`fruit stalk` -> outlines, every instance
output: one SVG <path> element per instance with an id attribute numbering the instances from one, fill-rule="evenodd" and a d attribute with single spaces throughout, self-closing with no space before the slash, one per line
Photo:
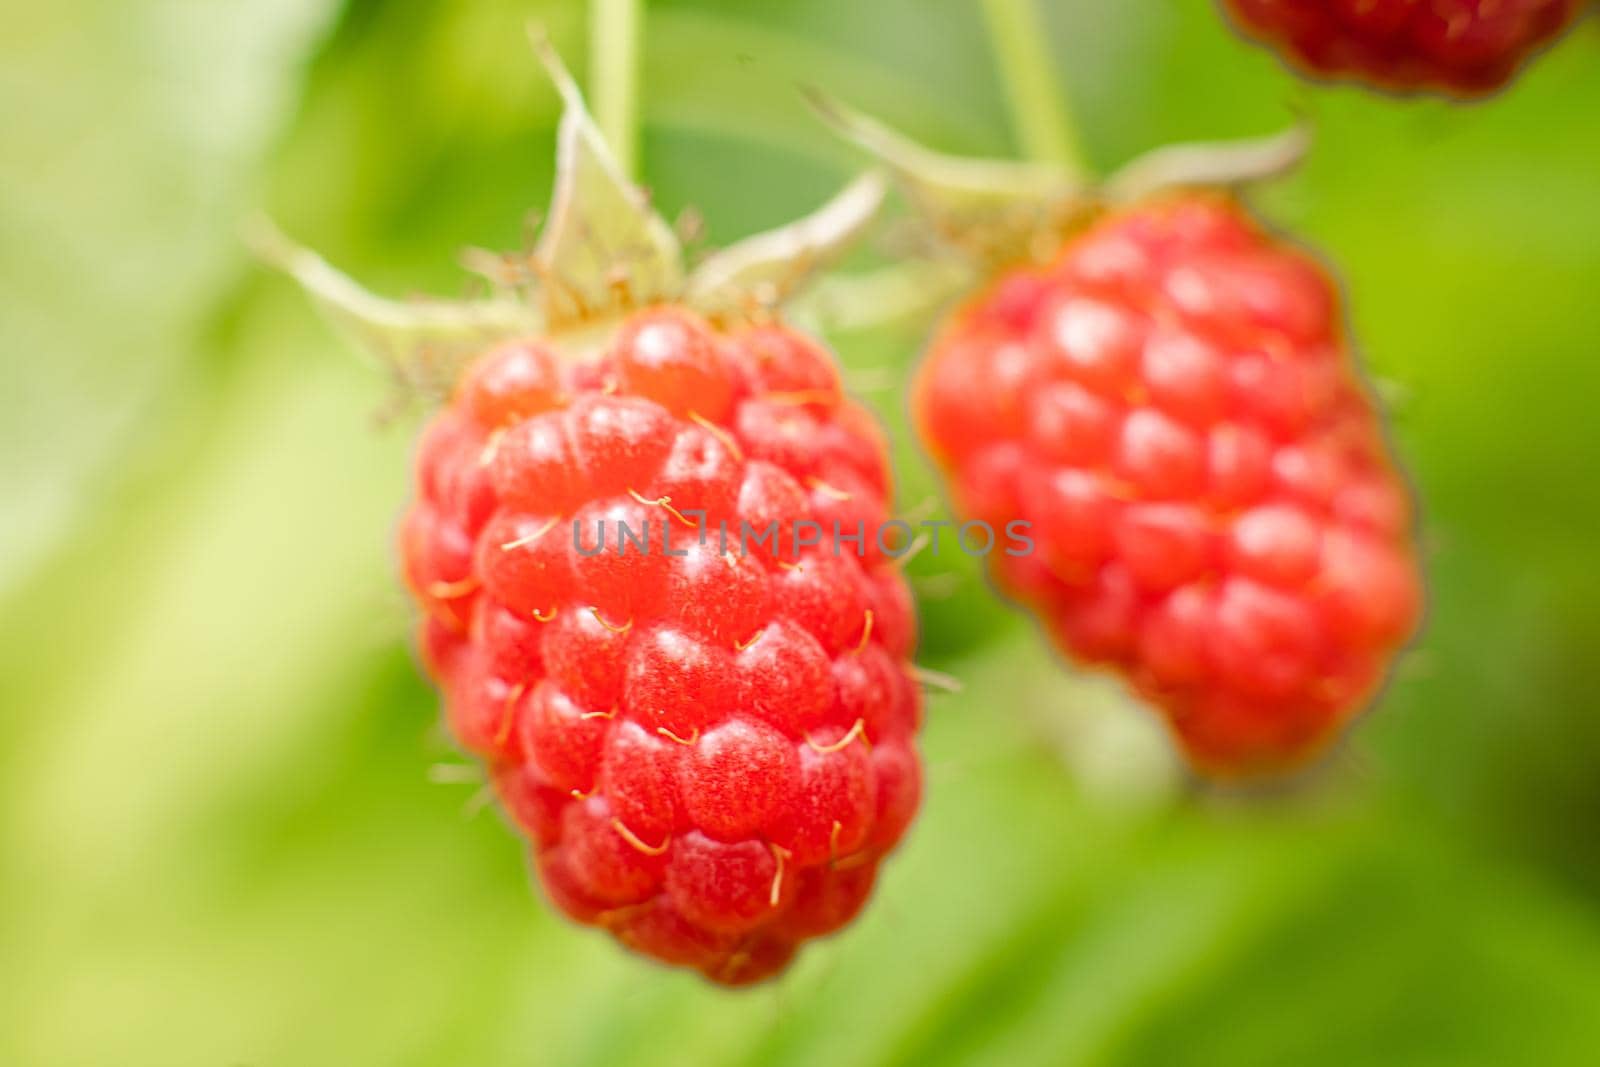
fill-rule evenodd
<path id="1" fill-rule="evenodd" d="M 1012 127 L 1024 157 L 1032 161 L 1054 163 L 1072 170 L 1082 169 L 1083 155 L 1064 91 L 1054 72 L 1047 36 L 1035 0 L 984 0 L 983 10 L 1000 77 L 1004 84 Z"/>
<path id="2" fill-rule="evenodd" d="M 644 0 L 592 0 L 590 10 L 590 94 L 593 100 L 596 120 L 624 175 L 630 178 L 636 178 L 638 130 L 638 74 L 642 51 L 644 20 Z"/>

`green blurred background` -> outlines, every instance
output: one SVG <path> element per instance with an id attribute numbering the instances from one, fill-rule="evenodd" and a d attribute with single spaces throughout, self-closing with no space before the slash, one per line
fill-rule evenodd
<path id="1" fill-rule="evenodd" d="M 289 285 L 252 265 L 237 236 L 240 219 L 266 206 L 294 233 L 383 290 L 461 292 L 460 246 L 510 247 L 548 194 L 556 101 L 529 57 L 522 23 L 539 17 L 583 76 L 585 17 L 581 3 L 361 0 L 6 0 L 0 70 L 0 1063 L 26 1065 L 596 1064 L 1592 1064 L 1600 1061 L 1600 486 L 1600 312 L 1600 27 L 1591 19 L 1500 99 L 1471 109 L 1299 86 L 1265 54 L 1239 44 L 1200 0 L 1067 0 L 1047 5 L 1051 41 L 1093 157 L 1104 168 L 1163 141 L 1268 133 L 1298 107 L 1315 118 L 1319 142 L 1304 170 L 1256 198 L 1265 216 L 1323 251 L 1346 279 L 1354 329 L 1396 415 L 1396 441 L 1424 499 L 1432 619 L 1379 708 L 1321 772 L 1292 790 L 1232 796 L 1185 783 L 1153 727 L 1100 682 L 1066 679 L 1028 628 L 950 560 L 919 559 L 927 665 L 961 677 L 965 693 L 933 699 L 926 736 L 928 804 L 863 920 L 769 987 L 732 995 L 626 957 L 605 937 L 557 921 L 529 888 L 522 854 L 436 726 L 435 700 L 413 666 L 389 548 L 415 415 L 378 420 L 385 380 L 350 355 Z M 813 82 L 948 150 L 1001 155 L 1013 149 L 977 6 L 970 0 L 651 0 L 645 73 L 644 174 L 668 213 L 697 206 L 715 243 L 788 218 L 822 200 L 857 162 L 805 113 L 793 85 Z M 854 382 L 896 431 L 906 508 L 936 491 L 907 437 L 897 388 L 928 322 L 836 339 Z"/>

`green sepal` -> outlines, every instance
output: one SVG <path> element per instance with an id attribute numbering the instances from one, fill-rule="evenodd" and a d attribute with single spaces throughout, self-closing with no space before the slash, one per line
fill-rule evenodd
<path id="1" fill-rule="evenodd" d="M 843 254 L 875 218 L 887 192 L 887 179 L 878 171 L 869 171 L 856 178 L 824 205 L 807 216 L 783 226 L 746 238 L 705 258 L 690 275 L 684 295 L 689 305 L 712 317 L 767 315 L 789 300 L 820 271 Z"/>
<path id="2" fill-rule="evenodd" d="M 1111 204 L 1129 203 L 1179 187 L 1233 188 L 1279 177 L 1299 167 L 1312 144 L 1312 129 L 1303 118 L 1279 133 L 1260 138 L 1218 142 L 1185 143 L 1160 147 L 1133 159 L 1110 176 L 1102 185 L 1102 197 Z"/>
<path id="3" fill-rule="evenodd" d="M 268 220 L 260 217 L 247 228 L 246 239 L 259 257 L 293 278 L 310 297 L 334 327 L 401 381 L 405 387 L 429 395 L 442 395 L 451 388 L 465 362 L 489 345 L 510 336 L 540 333 L 544 325 L 537 310 L 520 301 L 502 298 L 450 301 L 431 298 L 401 301 L 375 295 L 312 251 L 292 241 Z"/>
<path id="4" fill-rule="evenodd" d="M 683 253 L 675 233 L 652 207 L 645 191 L 626 178 L 586 107 L 579 89 L 548 42 L 536 38 L 535 47 L 565 105 L 558 132 L 556 181 L 550 209 L 531 260 L 539 283 L 538 302 L 551 331 L 676 296 L 684 285 Z"/>
<path id="5" fill-rule="evenodd" d="M 1070 169 L 1053 164 L 955 157 L 930 150 L 877 120 L 811 89 L 807 98 L 826 124 L 891 169 L 927 230 L 969 264 L 986 274 L 1018 262 L 1047 260 L 1073 232 L 1102 211 L 1181 187 L 1230 188 L 1279 176 L 1299 165 L 1310 144 L 1310 129 L 1303 121 L 1278 134 L 1261 139 L 1166 146 L 1140 156 L 1103 181 L 1090 180 Z"/>
<path id="6" fill-rule="evenodd" d="M 912 205 L 941 240 L 980 265 L 995 265 L 1036 255 L 1042 238 L 1058 233 L 1089 199 L 1091 187 L 1066 168 L 1049 164 L 977 159 L 947 155 L 930 150 L 873 118 L 815 90 L 806 90 L 806 96 L 818 115 L 839 134 L 858 145 L 891 169 Z"/>
<path id="7" fill-rule="evenodd" d="M 292 242 L 264 219 L 248 235 L 260 257 L 295 278 L 340 330 L 373 355 L 408 388 L 434 395 L 449 390 L 465 361 L 496 342 L 515 336 L 539 335 L 558 340 L 566 357 L 583 360 L 603 348 L 622 315 L 657 302 L 679 302 L 718 320 L 772 316 L 865 231 L 885 199 L 887 179 L 876 171 L 860 175 L 821 208 L 800 220 L 748 238 L 707 257 L 692 274 L 686 272 L 681 244 L 670 226 L 654 211 L 644 190 L 627 179 L 588 112 L 578 88 L 548 43 L 535 31 L 534 46 L 564 104 L 558 134 L 556 179 L 550 210 L 532 251 L 499 254 L 469 248 L 463 264 L 489 282 L 490 296 L 476 300 L 390 300 L 371 293 L 311 251 Z"/>

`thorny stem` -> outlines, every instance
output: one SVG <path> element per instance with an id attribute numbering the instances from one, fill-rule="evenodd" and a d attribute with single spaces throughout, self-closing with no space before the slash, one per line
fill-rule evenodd
<path id="1" fill-rule="evenodd" d="M 1064 91 L 1053 70 L 1048 41 L 1036 0 L 984 0 L 983 5 L 987 27 L 998 70 L 1004 85 L 1013 131 L 1026 158 L 1034 162 L 1055 163 L 1077 171 L 1084 168 L 1084 158 Z"/>
<path id="2" fill-rule="evenodd" d="M 642 47 L 645 0 L 590 0 L 589 60 L 590 92 L 597 122 L 625 176 L 635 178 L 638 132 L 638 79 Z"/>

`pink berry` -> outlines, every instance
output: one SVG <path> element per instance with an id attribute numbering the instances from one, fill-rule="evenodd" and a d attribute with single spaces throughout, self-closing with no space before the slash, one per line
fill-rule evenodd
<path id="1" fill-rule="evenodd" d="M 682 308 L 658 306 L 631 316 L 599 359 L 573 362 L 554 340 L 510 343 L 491 350 L 466 373 L 453 402 L 425 429 L 416 464 L 417 498 L 402 524 L 401 553 L 409 585 L 424 610 L 424 662 L 446 695 L 447 717 L 459 743 L 487 761 L 506 811 L 531 841 L 546 894 L 575 921 L 604 927 L 633 950 L 738 986 L 781 971 L 801 942 L 839 929 L 863 906 L 880 860 L 895 846 L 918 807 L 921 775 L 913 741 L 921 699 L 907 672 L 915 631 L 907 585 L 891 561 L 848 544 L 793 548 L 795 524 L 855 515 L 873 532 L 886 520 L 891 483 L 884 446 L 867 414 L 843 396 L 831 355 L 816 342 L 776 324 L 721 331 Z M 741 552 L 741 523 L 779 533 Z M 619 552 L 624 524 L 634 538 Z"/>
<path id="2" fill-rule="evenodd" d="M 1267 44 L 1298 69 L 1312 76 L 1354 81 L 1398 92 L 1430 91 L 1457 97 L 1478 97 L 1505 86 L 1531 55 L 1551 42 L 1580 15 L 1581 0 L 1241 0 L 1224 0 L 1224 5 L 1241 31 Z"/>
<path id="3" fill-rule="evenodd" d="M 995 524 L 1024 519 L 1037 548 L 1033 558 L 995 559 L 1001 581 L 1037 614 L 1072 658 L 1117 669 L 1162 710 L 1194 764 L 1220 776 L 1274 770 L 1301 762 L 1322 748 L 1367 701 L 1419 621 L 1421 592 L 1406 491 L 1340 333 L 1336 290 L 1312 258 L 1264 233 L 1231 201 L 1190 193 L 1114 213 L 1070 240 L 1051 267 L 1003 273 L 947 322 L 918 374 L 914 406 L 923 439 L 950 477 L 959 510 Z"/>

